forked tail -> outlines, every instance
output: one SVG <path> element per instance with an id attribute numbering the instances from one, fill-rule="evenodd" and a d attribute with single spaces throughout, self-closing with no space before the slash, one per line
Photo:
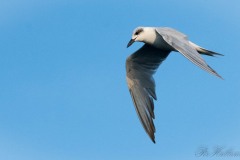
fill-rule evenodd
<path id="1" fill-rule="evenodd" d="M 213 56 L 218 55 L 223 56 L 225 55 L 221 54 L 208 50 L 197 45 L 192 42 L 189 41 L 189 42 L 197 51 L 199 53 L 204 55 Z"/>

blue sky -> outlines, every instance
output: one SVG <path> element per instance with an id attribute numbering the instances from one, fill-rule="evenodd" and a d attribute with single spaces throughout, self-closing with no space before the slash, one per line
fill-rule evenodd
<path id="1" fill-rule="evenodd" d="M 240 18 L 239 1 L 212 0 L 208 1 L 197 0 L 193 1 L 187 0 L 179 1 L 175 0 L 149 1 L 107 1 L 47 0 L 24 0 L 20 1 L 12 0 L 5 1 L 0 0 L 0 121 L 0 159 L 9 160 L 76 160 L 83 159 L 87 160 L 138 159 L 158 160 L 163 159 L 180 160 L 205 159 L 194 156 L 196 151 L 200 146 L 214 147 L 218 145 L 240 151 L 240 71 L 239 56 L 240 45 L 239 38 Z M 126 45 L 131 37 L 132 31 L 136 26 L 168 26 L 179 30 L 188 35 L 192 41 L 206 48 L 224 54 L 224 57 L 204 57 L 210 66 L 219 72 L 225 80 L 219 79 L 198 68 L 178 53 L 172 53 L 160 67 L 155 76 L 157 87 L 158 100 L 155 105 L 156 144 L 153 144 L 144 131 L 135 112 L 127 87 L 125 77 L 125 59 L 143 44 L 137 43 L 127 49 Z M 210 159 L 219 159 L 218 156 Z"/>

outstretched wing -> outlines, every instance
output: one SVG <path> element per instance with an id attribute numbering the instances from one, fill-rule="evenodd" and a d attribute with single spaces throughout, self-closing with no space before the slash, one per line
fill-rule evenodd
<path id="1" fill-rule="evenodd" d="M 171 46 L 178 51 L 184 56 L 192 62 L 203 69 L 212 74 L 218 77 L 222 78 L 219 74 L 208 65 L 197 51 L 189 42 L 186 35 L 183 34 L 173 29 L 169 28 L 156 28 L 156 32 L 163 37 L 164 40 Z"/>
<path id="2" fill-rule="evenodd" d="M 127 58 L 126 63 L 127 80 L 128 86 L 136 111 L 141 122 L 145 130 L 155 144 L 155 136 L 154 138 L 155 129 L 153 121 L 154 117 L 154 104 L 153 99 L 157 99 L 155 91 L 155 82 L 153 78 L 153 74 L 154 74 L 161 63 L 169 55 L 170 51 L 164 51 L 156 48 L 147 44 L 146 44 L 138 50 Z"/>

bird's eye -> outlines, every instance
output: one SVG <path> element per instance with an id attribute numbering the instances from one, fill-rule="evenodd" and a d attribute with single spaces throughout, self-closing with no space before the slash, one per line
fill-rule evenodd
<path id="1" fill-rule="evenodd" d="M 142 29 L 138 29 L 135 33 L 135 35 L 139 35 L 143 30 Z"/>

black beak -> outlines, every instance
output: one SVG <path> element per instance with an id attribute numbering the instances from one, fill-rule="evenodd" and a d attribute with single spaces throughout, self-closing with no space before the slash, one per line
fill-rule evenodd
<path id="1" fill-rule="evenodd" d="M 127 45 L 127 48 L 131 46 L 135 41 L 135 39 L 131 39 Z"/>

